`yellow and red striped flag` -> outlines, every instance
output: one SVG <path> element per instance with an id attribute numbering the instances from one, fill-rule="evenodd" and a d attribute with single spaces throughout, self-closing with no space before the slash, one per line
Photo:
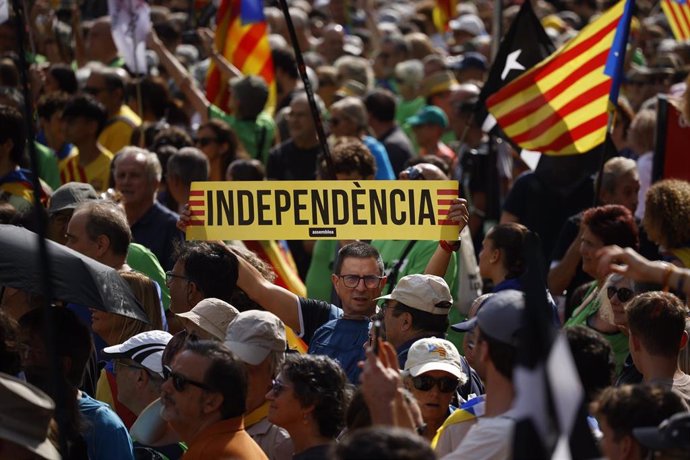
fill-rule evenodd
<path id="1" fill-rule="evenodd" d="M 661 0 L 661 6 L 668 20 L 670 26 L 675 37 L 679 41 L 690 40 L 690 3 L 686 0 Z"/>
<path id="2" fill-rule="evenodd" d="M 215 45 L 217 50 L 244 75 L 258 75 L 263 77 L 269 87 L 269 97 L 266 105 L 267 109 L 274 107 L 276 98 L 276 90 L 274 78 L 274 68 L 268 38 L 268 26 L 265 19 L 262 0 L 223 0 L 217 12 L 216 21 Z M 228 111 L 229 93 L 229 83 L 212 63 L 207 74 L 206 91 L 207 98 L 216 105 L 224 110 Z"/>
<path id="3" fill-rule="evenodd" d="M 457 0 L 436 0 L 433 12 L 433 20 L 437 30 L 441 33 L 445 33 L 448 29 L 448 25 L 451 19 L 456 16 Z"/>
<path id="4" fill-rule="evenodd" d="M 622 0 L 586 27 L 561 49 L 505 86 L 487 100 L 487 107 L 507 135 L 522 148 L 551 155 L 566 155 L 586 152 L 604 142 L 611 101 L 616 102 L 632 12 L 631 1 Z"/>

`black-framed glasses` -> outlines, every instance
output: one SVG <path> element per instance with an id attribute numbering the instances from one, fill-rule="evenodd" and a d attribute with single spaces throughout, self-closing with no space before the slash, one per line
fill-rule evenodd
<path id="1" fill-rule="evenodd" d="M 212 143 L 214 143 L 218 142 L 218 139 L 213 137 L 200 137 L 195 140 L 196 144 L 202 147 L 204 147 Z"/>
<path id="2" fill-rule="evenodd" d="M 614 286 L 607 286 L 607 295 L 609 299 L 612 299 L 616 294 L 621 302 L 627 302 L 634 297 L 634 293 L 631 289 L 623 287 L 617 288 Z"/>
<path id="3" fill-rule="evenodd" d="M 425 180 L 425 178 L 421 170 L 412 166 L 411 166 L 404 170 L 408 177 L 408 180 Z"/>
<path id="4" fill-rule="evenodd" d="M 288 388 L 288 386 L 284 384 L 284 383 L 277 379 L 273 379 L 272 381 L 271 390 L 274 394 L 275 396 L 279 396 L 282 392 Z"/>
<path id="5" fill-rule="evenodd" d="M 185 276 L 174 274 L 173 271 L 167 271 L 165 272 L 166 278 L 166 283 L 170 283 L 174 277 L 175 278 L 182 279 L 186 281 L 190 281 L 188 280 L 190 279 Z"/>
<path id="6" fill-rule="evenodd" d="M 415 388 L 418 390 L 426 392 L 431 390 L 434 386 L 438 386 L 439 391 L 443 393 L 451 393 L 457 389 L 459 382 L 457 378 L 453 377 L 445 377 L 435 378 L 425 374 L 412 378 L 412 382 Z"/>
<path id="7" fill-rule="evenodd" d="M 172 384 L 176 391 L 181 392 L 185 391 L 187 385 L 192 385 L 207 391 L 214 391 L 211 387 L 204 383 L 192 380 L 180 374 L 175 372 L 168 366 L 163 366 L 163 376 L 165 381 L 172 378 Z"/>
<path id="8" fill-rule="evenodd" d="M 372 289 L 378 287 L 383 277 L 374 275 L 358 276 L 360 275 L 338 275 L 340 279 L 342 279 L 345 286 L 349 288 L 356 288 L 359 284 L 360 280 L 363 280 L 366 288 Z"/>

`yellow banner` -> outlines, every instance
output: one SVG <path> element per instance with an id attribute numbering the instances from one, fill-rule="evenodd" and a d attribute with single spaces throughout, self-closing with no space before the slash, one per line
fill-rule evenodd
<path id="1" fill-rule="evenodd" d="M 273 240 L 339 239 L 454 240 L 458 235 L 458 225 L 446 219 L 453 198 L 458 197 L 458 186 L 456 181 L 392 181 L 377 180 L 373 181 L 271 181 L 249 182 L 192 182 L 189 205 L 192 215 L 186 234 L 188 240 Z"/>

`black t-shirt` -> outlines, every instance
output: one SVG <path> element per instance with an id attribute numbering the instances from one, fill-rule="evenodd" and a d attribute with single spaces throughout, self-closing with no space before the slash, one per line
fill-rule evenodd
<path id="1" fill-rule="evenodd" d="M 316 178 L 317 158 L 322 151 L 319 145 L 309 149 L 299 149 L 291 139 L 290 139 L 273 148 L 269 154 L 267 165 L 267 175 L 268 179 L 279 180 L 313 180 Z"/>
<path id="2" fill-rule="evenodd" d="M 303 331 L 302 338 L 308 346 L 315 331 L 324 324 L 329 321 L 341 317 L 343 313 L 341 309 L 327 302 L 320 300 L 299 297 L 299 302 L 302 315 L 303 325 Z"/>

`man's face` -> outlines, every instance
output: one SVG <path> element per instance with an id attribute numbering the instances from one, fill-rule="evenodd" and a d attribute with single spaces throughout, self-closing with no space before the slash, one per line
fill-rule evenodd
<path id="1" fill-rule="evenodd" d="M 136 383 L 141 372 L 145 372 L 138 364 L 124 359 L 117 359 L 114 364 L 116 384 L 117 386 L 117 397 L 119 402 L 131 410 L 134 406 L 134 403 L 137 399 L 137 387 Z"/>
<path id="2" fill-rule="evenodd" d="M 87 233 L 86 228 L 86 224 L 88 220 L 88 216 L 86 212 L 80 212 L 78 211 L 74 213 L 67 226 L 66 237 L 66 246 L 84 255 L 93 259 L 98 260 L 99 256 L 97 242 L 92 240 Z"/>
<path id="3" fill-rule="evenodd" d="M 640 183 L 638 173 L 635 171 L 631 171 L 618 179 L 613 193 L 606 197 L 607 201 L 607 204 L 618 204 L 624 206 L 634 213 L 638 204 L 638 195 L 640 187 Z M 606 198 L 603 195 L 602 198 Z"/>
<path id="4" fill-rule="evenodd" d="M 310 137 L 316 138 L 316 132 L 308 103 L 305 99 L 301 98 L 290 103 L 290 110 L 287 119 L 288 128 L 291 138 L 296 139 L 306 139 Z"/>
<path id="5" fill-rule="evenodd" d="M 115 184 L 116 188 L 122 195 L 125 207 L 129 205 L 136 205 L 148 202 L 152 202 L 158 183 L 154 179 L 150 179 L 147 174 L 144 161 L 136 156 L 130 156 L 117 160 L 115 168 Z"/>
<path id="6" fill-rule="evenodd" d="M 617 440 L 613 430 L 608 423 L 605 417 L 601 417 L 600 422 L 600 426 L 603 436 L 600 445 L 605 458 L 612 460 L 623 460 L 629 457 L 625 454 L 625 444 L 632 442 L 629 436 L 624 436 L 620 439 Z"/>
<path id="7" fill-rule="evenodd" d="M 48 119 L 42 119 L 42 123 L 48 142 L 55 146 L 62 146 L 65 142 L 67 126 L 66 122 L 62 118 L 62 111 L 57 111 Z"/>
<path id="8" fill-rule="evenodd" d="M 106 85 L 105 79 L 102 75 L 91 74 L 87 80 L 84 90 L 87 93 L 91 95 L 100 102 L 110 111 L 113 104 L 113 96 Z"/>
<path id="9" fill-rule="evenodd" d="M 97 138 L 95 122 L 85 117 L 78 116 L 63 117 L 65 138 L 69 142 L 78 145 L 85 142 L 93 141 Z"/>
<path id="10" fill-rule="evenodd" d="M 394 315 L 395 306 L 399 303 L 393 299 L 385 301 L 384 306 L 383 305 L 384 316 L 383 320 L 386 333 L 386 340 L 392 344 L 396 348 L 404 342 L 404 339 L 402 333 L 402 325 L 405 315 L 400 315 L 398 316 Z"/>
<path id="11" fill-rule="evenodd" d="M 163 406 L 160 416 L 174 428 L 196 426 L 200 424 L 208 414 L 204 404 L 207 392 L 203 389 L 188 382 L 181 391 L 175 388 L 172 377 L 162 383 L 161 392 L 161 401 Z M 204 384 L 206 374 L 211 362 L 206 358 L 190 351 L 183 351 L 175 357 L 171 367 L 173 373 L 188 380 Z"/>
<path id="12" fill-rule="evenodd" d="M 167 275 L 166 283 L 170 291 L 170 308 L 173 313 L 182 313 L 188 311 L 192 308 L 189 301 L 189 281 L 186 276 L 186 272 L 184 266 L 184 261 L 178 260 L 173 267 L 171 273 Z"/>
<path id="13" fill-rule="evenodd" d="M 346 286 L 346 280 L 342 278 L 349 275 L 364 277 L 380 277 L 382 274 L 375 258 L 361 258 L 349 257 L 344 259 L 340 271 L 340 276 L 333 274 L 332 279 L 336 292 L 341 300 L 343 309 L 346 314 L 350 314 L 372 316 L 375 312 L 376 303 L 374 299 L 380 296 L 386 281 L 385 277 L 380 279 L 374 284 L 374 280 L 368 282 L 363 279 L 359 279 L 355 287 L 350 287 Z"/>

